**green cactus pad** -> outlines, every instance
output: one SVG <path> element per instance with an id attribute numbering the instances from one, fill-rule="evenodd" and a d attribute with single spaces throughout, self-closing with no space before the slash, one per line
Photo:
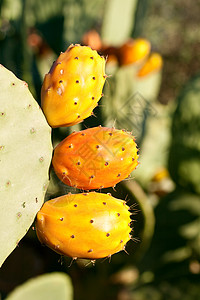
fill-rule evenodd
<path id="1" fill-rule="evenodd" d="M 177 185 L 185 188 L 190 191 L 200 194 L 200 141 L 199 137 L 200 133 L 200 75 L 198 75 L 189 80 L 189 81 L 182 90 L 177 100 L 177 107 L 174 113 L 172 123 L 172 140 L 169 153 L 169 162 L 168 160 L 169 171 L 172 178 Z"/>
<path id="2" fill-rule="evenodd" d="M 42 205 L 49 180 L 49 176 L 48 172 L 52 154 L 51 134 L 51 130 L 39 106 L 30 93 L 27 84 L 19 79 L 11 72 L 0 64 L 0 170 L 0 233 L 0 242 L 1 246 L 0 255 L 0 266 L 7 257 L 14 249 L 22 238 L 26 233 L 34 220 L 36 214 Z"/>
<path id="3" fill-rule="evenodd" d="M 119 67 L 109 80 L 109 84 L 105 86 L 104 91 L 105 97 L 102 98 L 101 103 L 101 112 L 104 123 L 104 125 L 110 127 L 114 125 L 118 128 L 123 128 L 129 131 L 132 131 L 137 138 L 137 142 L 139 143 L 143 137 L 144 133 L 146 119 L 151 116 L 155 116 L 156 112 L 153 103 L 157 98 L 160 87 L 161 79 L 161 71 L 156 72 L 140 78 L 136 75 L 138 71 L 138 66 L 133 64 L 133 65 Z M 108 75 L 109 71 L 107 71 Z M 109 99 L 109 101 L 105 100 Z"/>
<path id="4" fill-rule="evenodd" d="M 111 0 L 105 2 L 105 8 L 101 34 L 103 42 L 106 44 L 111 45 L 119 46 L 129 38 L 134 26 L 135 13 L 137 8 L 138 0 L 126 0 L 126 2 L 119 0 Z"/>
<path id="5" fill-rule="evenodd" d="M 71 280 L 67 274 L 58 272 L 53 272 L 55 273 L 41 275 L 35 278 L 29 280 L 15 289 L 14 291 L 10 293 L 6 300 L 20 300 L 24 299 L 35 300 L 35 299 L 40 300 L 48 299 L 49 300 L 53 300 L 57 299 L 62 300 L 72 300 L 73 296 L 73 292 Z"/>

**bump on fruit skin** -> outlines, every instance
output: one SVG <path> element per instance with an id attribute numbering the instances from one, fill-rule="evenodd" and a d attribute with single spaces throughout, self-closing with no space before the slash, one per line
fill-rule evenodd
<path id="1" fill-rule="evenodd" d="M 130 173 L 138 166 L 138 151 L 135 139 L 130 133 L 123 130 L 118 130 L 114 128 L 100 127 L 96 127 L 73 133 L 66 138 L 55 148 L 52 162 L 55 172 L 61 181 L 70 186 L 76 187 L 85 190 L 104 188 L 114 186 L 119 182 L 130 176 Z"/>
<path id="2" fill-rule="evenodd" d="M 130 239 L 130 234 L 131 230 L 130 226 L 131 218 L 130 208 L 127 206 L 125 201 L 117 199 L 108 194 L 89 192 L 91 193 L 70 194 L 62 196 L 46 202 L 38 213 L 36 223 L 36 231 L 40 242 L 46 245 L 61 255 L 65 255 L 73 258 L 74 259 L 79 258 L 96 259 L 106 257 L 125 249 L 125 245 Z"/>
<path id="3" fill-rule="evenodd" d="M 42 87 L 41 94 L 41 104 L 44 113 L 50 126 L 53 127 L 71 126 L 81 122 L 86 118 L 90 116 L 94 108 L 96 107 L 99 100 L 102 96 L 102 90 L 106 79 L 105 70 L 105 59 L 94 50 L 87 46 L 83 46 L 76 44 L 77 45 L 72 45 L 63 53 L 61 53 L 57 60 L 53 64 L 48 74 L 46 74 Z"/>

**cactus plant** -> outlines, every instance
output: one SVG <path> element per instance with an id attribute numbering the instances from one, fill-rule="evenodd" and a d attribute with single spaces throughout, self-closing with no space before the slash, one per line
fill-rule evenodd
<path id="1" fill-rule="evenodd" d="M 0 178 L 0 188 L 1 192 L 0 199 L 0 242 L 2 246 L 0 252 L 0 265 L 13 250 L 18 244 L 22 237 L 26 234 L 43 202 L 46 189 L 48 185 L 49 178 L 48 171 L 51 160 L 52 153 L 51 134 L 51 129 L 47 123 L 43 114 L 39 106 L 30 93 L 26 83 L 16 78 L 14 74 L 1 65 L 0 68 L 0 164 L 1 171 Z"/>
<path id="2" fill-rule="evenodd" d="M 85 130 L 73 133 L 66 138 L 55 147 L 52 163 L 55 171 L 57 175 L 65 184 L 86 190 L 109 187 L 113 186 L 122 180 L 128 177 L 131 172 L 135 169 L 138 164 L 138 151 L 135 139 L 130 133 L 112 128 L 103 127 L 99 126 L 99 127 L 90 128 Z"/>
<path id="3" fill-rule="evenodd" d="M 172 128 L 172 140 L 170 148 L 169 157 L 169 168 L 170 174 L 175 183 L 189 190 L 200 194 L 200 144 L 199 136 L 200 128 L 200 118 L 199 120 L 200 112 L 200 77 L 199 75 L 194 78 L 190 80 L 186 86 L 183 89 L 179 96 L 176 110 L 173 117 Z"/>
<path id="4" fill-rule="evenodd" d="M 19 286 L 10 293 L 6 299 L 7 300 L 20 300 L 24 299 L 35 300 L 35 299 L 40 300 L 48 299 L 49 300 L 53 300 L 57 299 L 62 300 L 73 300 L 73 292 L 71 280 L 67 274 L 59 272 L 54 272 L 50 274 L 47 273 L 31 279 Z"/>
<path id="5" fill-rule="evenodd" d="M 109 85 L 106 85 L 104 91 L 105 96 L 102 100 L 101 104 L 101 115 L 105 126 L 112 126 L 114 123 L 116 127 L 122 127 L 129 131 L 133 131 L 137 138 L 138 144 L 141 144 L 146 126 L 146 121 L 148 117 L 155 113 L 152 103 L 157 99 L 161 83 L 162 67 L 163 63 L 162 58 L 158 53 L 150 53 L 149 55 L 151 45 L 149 41 L 144 39 L 139 38 L 134 40 L 130 40 L 118 48 L 110 48 L 111 54 L 111 59 L 107 61 L 106 70 L 107 73 L 112 73 L 112 77 L 109 80 Z M 113 53 L 116 58 L 114 65 L 112 59 Z M 108 97 L 110 101 L 106 101 Z"/>
<path id="6" fill-rule="evenodd" d="M 91 193 L 69 194 L 47 201 L 37 215 L 36 230 L 39 240 L 60 254 L 75 258 L 87 258 L 92 260 L 109 256 L 124 249 L 126 244 L 130 239 L 130 234 L 131 230 L 130 225 L 131 220 L 130 215 L 129 208 L 126 204 L 126 202 L 115 198 L 108 194 L 89 192 Z"/>
<path id="7" fill-rule="evenodd" d="M 105 2 L 105 10 L 104 12 L 101 33 L 102 39 L 104 44 L 118 46 L 125 42 L 130 35 L 133 29 L 136 10 L 137 8 L 138 0 L 126 0 L 126 3 L 124 3 L 120 0 L 111 0 Z"/>
<path id="8" fill-rule="evenodd" d="M 93 110 L 97 105 L 97 103 L 101 97 L 104 83 L 106 78 L 105 71 L 105 59 L 89 47 L 85 46 L 81 46 L 76 44 L 77 45 L 71 45 L 65 52 L 60 54 L 60 55 L 53 65 L 49 72 L 45 77 L 42 88 L 41 94 L 42 108 L 51 127 L 71 126 L 79 123 L 91 115 Z"/>

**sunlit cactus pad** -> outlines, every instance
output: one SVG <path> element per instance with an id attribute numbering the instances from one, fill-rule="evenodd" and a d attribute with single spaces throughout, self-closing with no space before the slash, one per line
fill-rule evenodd
<path id="1" fill-rule="evenodd" d="M 28 230 L 32 223 L 37 212 L 43 203 L 45 194 L 49 179 L 49 167 L 51 160 L 52 153 L 51 134 L 51 130 L 39 106 L 32 96 L 26 83 L 20 80 L 11 72 L 0 64 L 0 170 L 0 243 L 1 247 L 0 254 L 0 265 L 13 250 Z"/>

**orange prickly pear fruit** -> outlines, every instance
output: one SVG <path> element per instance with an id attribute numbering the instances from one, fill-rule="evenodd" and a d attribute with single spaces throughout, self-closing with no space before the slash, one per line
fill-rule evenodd
<path id="1" fill-rule="evenodd" d="M 96 30 L 93 29 L 89 31 L 84 34 L 82 38 L 82 43 L 85 45 L 89 46 L 93 49 L 99 51 L 102 49 L 102 43 L 101 38 L 99 34 Z"/>
<path id="2" fill-rule="evenodd" d="M 92 260 L 108 256 L 125 249 L 125 245 L 131 238 L 130 234 L 131 230 L 130 226 L 131 218 L 130 208 L 127 206 L 125 201 L 117 199 L 108 194 L 89 192 L 91 193 L 69 194 L 53 199 L 46 202 L 38 213 L 36 223 L 36 230 L 39 240 L 58 253 L 64 255 L 74 258 L 87 258 Z"/>
<path id="3" fill-rule="evenodd" d="M 55 172 L 61 181 L 70 186 L 76 187 L 85 190 L 104 188 L 114 186 L 122 180 L 128 177 L 138 164 L 138 151 L 135 139 L 129 132 L 127 132 L 113 128 L 102 127 L 100 126 L 73 133 L 66 138 L 55 148 L 52 162 Z"/>
<path id="4" fill-rule="evenodd" d="M 160 54 L 156 53 L 152 53 L 149 57 L 145 63 L 138 72 L 138 77 L 143 77 L 153 72 L 158 71 L 162 68 L 163 64 L 163 60 Z"/>
<path id="5" fill-rule="evenodd" d="M 118 57 L 120 65 L 126 65 L 135 63 L 144 59 L 148 56 L 150 52 L 151 46 L 150 42 L 148 40 L 141 38 L 137 38 L 139 39 L 131 39 L 129 40 L 119 48 L 118 55 Z"/>
<path id="6" fill-rule="evenodd" d="M 97 105 L 98 102 L 102 95 L 102 90 L 107 76 L 105 74 L 105 59 L 94 50 L 87 46 L 83 46 L 76 44 L 77 45 L 72 45 L 63 53 L 61 53 L 57 60 L 53 64 L 48 74 L 46 74 L 43 83 L 41 93 L 41 105 L 48 122 L 51 127 L 56 127 L 71 126 L 79 123 L 91 115 L 93 110 Z"/>

